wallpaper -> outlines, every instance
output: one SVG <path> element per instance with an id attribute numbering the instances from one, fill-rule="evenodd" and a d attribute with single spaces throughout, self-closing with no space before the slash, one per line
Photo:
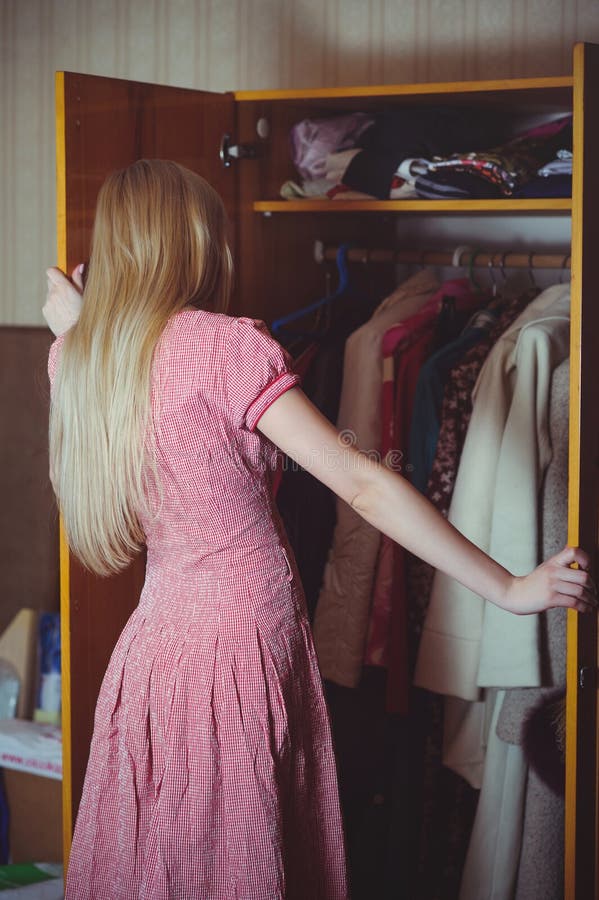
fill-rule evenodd
<path id="1" fill-rule="evenodd" d="M 0 324 L 41 324 L 40 308 L 44 290 L 44 268 L 55 262 L 54 120 L 54 70 L 62 69 L 214 90 L 323 86 L 570 74 L 571 46 L 575 40 L 599 41 L 599 0 L 0 0 Z"/>

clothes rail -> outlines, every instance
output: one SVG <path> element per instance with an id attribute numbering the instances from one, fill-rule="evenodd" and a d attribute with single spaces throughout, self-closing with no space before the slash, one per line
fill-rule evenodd
<path id="1" fill-rule="evenodd" d="M 561 269 L 569 269 L 571 265 L 570 254 L 562 254 L 539 252 L 526 253 L 514 251 L 491 252 L 463 246 L 451 251 L 405 249 L 397 250 L 377 248 L 350 248 L 347 252 L 347 261 L 364 263 L 409 264 L 464 267 L 468 266 L 492 268 Z M 317 262 L 335 261 L 338 249 L 335 245 L 326 245 L 320 241 L 316 241 L 314 247 L 314 257 Z"/>

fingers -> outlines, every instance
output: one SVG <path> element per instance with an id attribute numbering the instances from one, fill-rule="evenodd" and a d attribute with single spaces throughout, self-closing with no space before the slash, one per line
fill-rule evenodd
<path id="1" fill-rule="evenodd" d="M 588 594 L 579 598 L 567 594 L 557 593 L 552 599 L 552 606 L 561 607 L 572 609 L 582 613 L 596 612 L 598 607 L 597 601 Z"/>
<path id="2" fill-rule="evenodd" d="M 586 584 L 571 582 L 566 580 L 562 580 L 557 584 L 555 589 L 556 593 L 582 600 L 597 605 L 597 601 L 592 592 Z"/>
<path id="3" fill-rule="evenodd" d="M 572 582 L 570 583 L 581 585 L 591 593 L 596 593 L 594 581 L 588 572 L 582 569 L 573 569 L 562 567 L 560 567 L 556 570 L 558 579 L 563 582 Z"/>
<path id="4" fill-rule="evenodd" d="M 83 291 L 83 274 L 85 266 L 81 263 L 72 271 L 72 281 L 81 292 Z"/>
<path id="5" fill-rule="evenodd" d="M 587 553 L 580 548 L 576 547 L 576 548 L 567 546 L 567 547 L 555 556 L 553 558 L 554 561 L 563 566 L 569 566 L 575 563 L 582 569 L 587 570 L 590 565 L 590 559 Z"/>
<path id="6" fill-rule="evenodd" d="M 590 566 L 590 559 L 587 553 L 580 548 L 568 546 L 547 562 L 559 566 L 555 573 L 553 602 L 558 605 L 574 609 L 580 612 L 587 612 L 596 611 L 599 605 L 596 586 L 588 570 Z M 569 567 L 574 564 L 578 565 L 577 570 Z"/>
<path id="7" fill-rule="evenodd" d="M 599 603 L 595 586 L 589 574 L 585 571 L 566 569 L 561 568 L 559 572 L 559 576 L 555 582 L 553 592 L 553 602 L 557 605 L 564 606 L 575 609 L 581 612 L 587 612 L 597 610 Z"/>
<path id="8" fill-rule="evenodd" d="M 55 284 L 60 284 L 66 277 L 62 271 L 57 267 L 51 267 L 46 270 L 47 279 L 51 282 Z"/>
<path id="9" fill-rule="evenodd" d="M 56 267 L 49 267 L 46 271 L 46 275 L 49 283 L 53 285 L 59 286 L 72 283 L 77 289 L 80 294 L 83 290 L 83 280 L 84 264 L 80 263 L 73 271 L 71 277 L 71 282 L 60 268 Z"/>

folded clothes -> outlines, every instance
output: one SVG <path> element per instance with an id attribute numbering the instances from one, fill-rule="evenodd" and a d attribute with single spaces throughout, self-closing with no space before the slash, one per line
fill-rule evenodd
<path id="1" fill-rule="evenodd" d="M 355 156 L 363 151 L 358 148 L 355 148 L 327 155 L 326 164 L 326 179 L 337 184 L 345 183 L 345 174 L 349 165 Z M 399 178 L 403 182 L 413 185 L 417 176 L 427 172 L 431 161 L 420 158 L 407 158 L 402 160 L 393 176 L 395 182 Z M 391 184 L 391 195 L 396 185 Z"/>
<path id="2" fill-rule="evenodd" d="M 286 200 L 305 199 L 365 200 L 377 199 L 370 195 L 353 190 L 341 182 L 333 184 L 326 179 L 304 180 L 301 184 L 291 180 L 285 181 L 280 190 L 280 195 Z M 389 199 L 411 199 L 419 197 L 413 185 L 398 176 L 393 176 Z"/>
<path id="3" fill-rule="evenodd" d="M 425 199 L 443 199 L 447 200 L 472 199 L 498 199 L 504 196 L 498 186 L 481 179 L 470 173 L 452 172 L 432 173 L 416 178 L 416 190 L 419 197 Z M 567 173 L 534 178 L 513 192 L 512 198 L 566 198 L 572 195 L 572 177 Z"/>
<path id="4" fill-rule="evenodd" d="M 282 186 L 281 195 L 289 199 L 301 197 L 345 199 L 406 199 L 414 196 L 434 199 L 484 199 L 516 196 L 570 196 L 569 183 L 552 181 L 555 175 L 571 175 L 572 116 L 568 115 L 537 125 L 505 143 L 488 148 L 493 136 L 507 129 L 507 121 L 495 111 L 444 107 L 409 108 L 384 112 L 371 119 L 361 112 L 326 119 L 304 120 L 292 129 L 294 161 L 304 179 L 299 183 L 290 180 Z M 535 184 L 527 194 L 522 193 L 525 185 L 534 180 Z M 536 184 L 539 177 L 552 180 L 544 186 Z M 469 150 L 454 153 L 456 147 L 468 145 Z"/>
<path id="5" fill-rule="evenodd" d="M 342 151 L 328 154 L 326 160 L 326 169 L 325 176 L 328 181 L 338 184 L 343 182 L 344 175 L 351 160 L 356 154 L 362 152 L 358 147 Z"/>
<path id="6" fill-rule="evenodd" d="M 573 155 L 571 151 L 562 149 L 557 152 L 557 157 L 548 163 L 540 169 L 537 174 L 540 176 L 547 176 L 561 174 L 572 174 L 572 163 Z"/>
<path id="7" fill-rule="evenodd" d="M 362 133 L 373 124 L 374 119 L 366 114 L 358 112 L 350 114 L 319 119 L 305 119 L 293 126 L 290 136 L 293 161 L 300 176 L 305 179 L 312 179 L 324 177 L 326 173 L 326 161 L 329 154 L 354 147 Z"/>
<path id="8" fill-rule="evenodd" d="M 353 189 L 380 199 L 388 199 L 390 192 L 392 179 L 404 159 L 429 159 L 446 156 L 459 148 L 474 150 L 481 149 L 501 140 L 506 132 L 506 121 L 495 111 L 480 109 L 474 110 L 461 107 L 409 107 L 388 111 L 377 115 L 375 123 L 363 132 L 357 143 L 363 151 L 353 156 L 343 177 L 343 182 Z"/>
<path id="9" fill-rule="evenodd" d="M 415 188 L 415 176 L 413 181 L 406 180 L 396 175 L 392 180 L 390 195 L 389 199 L 409 199 L 418 198 L 418 194 Z"/>
<path id="10" fill-rule="evenodd" d="M 530 181 L 516 191 L 513 196 L 516 198 L 568 198 L 572 196 L 572 175 L 566 173 L 544 176 L 540 176 Z"/>
<path id="11" fill-rule="evenodd" d="M 496 186 L 502 196 L 511 196 L 535 176 L 539 169 L 551 161 L 559 150 L 571 145 L 572 137 L 572 116 L 566 116 L 561 119 L 533 129 L 503 145 L 483 151 L 471 152 L 464 154 L 454 153 L 449 158 L 432 160 L 430 168 L 431 172 L 469 174 L 482 181 Z"/>
<path id="12" fill-rule="evenodd" d="M 296 199 L 311 198 L 313 199 L 326 197 L 332 185 L 325 179 L 309 179 L 299 183 L 289 180 L 284 183 L 280 190 L 280 195 L 285 199 L 291 200 Z"/>
<path id="13" fill-rule="evenodd" d="M 500 198 L 502 194 L 499 186 L 476 177 L 473 173 L 450 170 L 442 172 L 429 172 L 416 178 L 415 187 L 418 196 L 425 199 L 485 199 Z"/>
<path id="14" fill-rule="evenodd" d="M 422 158 L 405 158 L 400 164 L 394 176 L 399 177 L 410 184 L 414 186 L 418 176 L 425 175 L 430 170 L 430 161 Z"/>

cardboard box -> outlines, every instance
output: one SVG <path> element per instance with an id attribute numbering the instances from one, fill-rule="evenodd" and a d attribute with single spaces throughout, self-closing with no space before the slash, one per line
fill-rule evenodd
<path id="1" fill-rule="evenodd" d="M 9 769 L 3 769 L 4 778 L 10 815 L 10 850 L 12 862 L 62 862 L 62 782 L 55 779 Z"/>

